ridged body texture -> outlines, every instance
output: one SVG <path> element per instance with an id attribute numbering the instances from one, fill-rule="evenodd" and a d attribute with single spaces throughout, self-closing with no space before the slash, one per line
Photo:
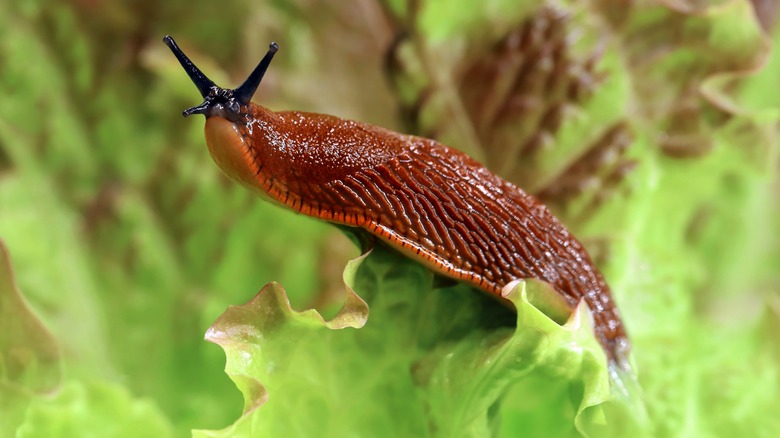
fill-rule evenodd
<path id="1" fill-rule="evenodd" d="M 378 127 L 325 115 L 296 112 L 273 112 L 252 103 L 241 108 L 245 121 L 232 122 L 216 116 L 207 120 L 207 137 L 219 137 L 220 132 L 230 132 L 240 143 L 232 153 L 209 139 L 210 151 L 225 172 L 245 184 L 254 187 L 275 201 L 301 213 L 337 223 L 362 228 L 442 274 L 471 284 L 500 298 L 502 287 L 514 280 L 528 277 L 543 280 L 554 286 L 572 308 L 583 298 L 593 312 L 596 334 L 611 360 L 622 358 L 629 343 L 607 284 L 583 247 L 543 204 L 517 187 L 495 175 L 467 155 L 431 140 L 397 133 Z M 250 172 L 234 160 L 219 157 L 226 153 L 239 154 Z"/>

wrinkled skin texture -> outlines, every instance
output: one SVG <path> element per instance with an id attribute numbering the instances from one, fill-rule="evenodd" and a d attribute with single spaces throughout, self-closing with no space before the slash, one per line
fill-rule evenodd
<path id="1" fill-rule="evenodd" d="M 572 309 L 582 299 L 590 306 L 596 325 L 595 331 L 610 360 L 625 364 L 628 340 L 607 284 L 583 247 L 553 215 L 535 198 L 495 175 L 466 155 L 431 140 L 397 133 L 378 127 L 325 115 L 296 112 L 274 112 L 251 103 L 240 108 L 243 117 L 226 119 L 214 114 L 207 118 L 206 135 L 210 151 L 215 160 L 228 175 L 273 201 L 304 214 L 347 226 L 362 228 L 398 250 L 446 276 L 467 282 L 502 300 L 501 289 L 514 279 L 535 278 L 552 284 Z"/>

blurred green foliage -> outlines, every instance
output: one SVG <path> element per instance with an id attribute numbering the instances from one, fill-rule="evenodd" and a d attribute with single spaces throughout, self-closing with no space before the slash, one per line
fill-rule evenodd
<path id="1" fill-rule="evenodd" d="M 191 429 L 221 429 L 241 416 L 242 396 L 224 372 L 225 353 L 201 337 L 229 304 L 244 303 L 269 280 L 283 284 L 295 308 L 331 308 L 344 262 L 358 251 L 328 226 L 265 204 L 221 175 L 206 153 L 200 120 L 183 120 L 179 111 L 198 102 L 198 94 L 160 39 L 170 33 L 218 85 L 239 84 L 273 39 L 282 47 L 254 100 L 271 108 L 319 111 L 439 138 L 490 163 L 509 163 L 504 175 L 534 190 L 591 246 L 604 268 L 629 329 L 652 430 L 658 436 L 721 435 L 777 436 L 780 383 L 780 282 L 778 134 L 780 60 L 771 49 L 780 36 L 771 2 L 754 2 L 769 30 L 760 28 L 750 1 L 633 3 L 620 10 L 606 1 L 552 2 L 544 14 L 535 2 L 332 2 L 130 2 L 38 1 L 0 2 L 0 236 L 9 251 L 17 285 L 3 259 L 0 268 L 0 435 L 30 436 L 145 436 L 188 435 Z M 593 88 L 555 102 L 537 84 L 502 91 L 479 73 L 504 65 L 500 50 L 495 60 L 482 55 L 510 33 L 565 18 L 545 39 L 565 42 L 566 60 Z M 500 407 L 503 432 L 571 433 L 573 428 L 549 429 L 575 414 L 560 407 L 572 389 L 532 380 L 521 383 L 522 391 L 553 392 L 531 404 L 514 390 Z M 632 171 L 614 187 L 589 180 L 570 198 L 556 196 L 572 185 L 563 177 L 580 172 L 591 151 L 599 151 L 609 130 L 623 133 Z M 480 128 L 468 90 L 477 96 L 535 96 L 532 110 Z M 507 159 L 508 140 L 536 141 L 537 127 L 517 120 L 540 120 L 542 148 Z M 541 41 L 530 65 L 544 72 L 554 48 Z M 587 176 L 609 176 L 624 168 L 617 160 Z M 362 400 L 381 412 L 383 392 Z M 312 351 L 311 363 L 334 352 Z M 387 346 L 388 367 L 399 357 Z M 415 269 L 400 280 L 412 281 L 421 274 Z M 388 287 L 363 279 L 369 290 Z M 404 326 L 402 317 L 380 327 Z M 338 378 L 325 391 L 339 391 Z M 356 425 L 363 432 L 379 423 Z"/>

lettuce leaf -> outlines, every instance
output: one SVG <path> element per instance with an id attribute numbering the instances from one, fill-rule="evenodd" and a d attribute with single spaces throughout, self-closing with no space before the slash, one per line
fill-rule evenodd
<path id="1" fill-rule="evenodd" d="M 521 281 L 506 294 L 518 310 L 516 315 L 496 302 L 463 285 L 433 289 L 431 272 L 381 246 L 350 263 L 345 272 L 346 292 L 345 305 L 335 317 L 326 321 L 314 310 L 298 312 L 291 309 L 285 293 L 278 284 L 267 284 L 253 300 L 241 306 L 230 307 L 207 332 L 207 339 L 220 345 L 227 355 L 226 371 L 245 397 L 244 414 L 235 424 L 221 431 L 198 431 L 194 436 L 342 436 L 370 432 L 377 436 L 485 436 L 496 430 L 509 437 L 524 429 L 524 422 L 512 422 L 513 418 L 544 416 L 546 421 L 536 419 L 537 427 L 557 435 L 604 430 L 605 423 L 642 420 L 603 409 L 611 399 L 610 371 L 602 348 L 595 339 L 589 311 L 584 302 L 560 325 L 532 304 L 533 297 L 558 296 L 542 282 Z M 538 397 L 537 391 L 527 391 L 539 382 L 556 382 L 555 404 L 504 405 L 503 400 Z M 372 315 L 367 319 L 367 306 L 352 290 L 364 293 Z"/>
<path id="2" fill-rule="evenodd" d="M 171 423 L 161 412 L 153 400 L 136 400 L 123 385 L 104 381 L 84 382 L 73 380 L 61 385 L 63 362 L 59 346 L 55 338 L 30 309 L 15 284 L 7 250 L 0 239 L 0 409 L 0 432 L 3 436 L 30 437 L 110 436 L 115 437 L 153 436 L 162 438 L 172 436 Z"/>
<path id="3" fill-rule="evenodd" d="M 105 381 L 85 382 L 72 381 L 67 383 L 53 396 L 36 398 L 27 409 L 24 423 L 17 429 L 15 436 L 19 438 L 39 438 L 88 436 L 121 437 L 136 437 L 143 436 L 165 438 L 173 436 L 171 424 L 152 400 L 134 399 L 125 387 Z"/>

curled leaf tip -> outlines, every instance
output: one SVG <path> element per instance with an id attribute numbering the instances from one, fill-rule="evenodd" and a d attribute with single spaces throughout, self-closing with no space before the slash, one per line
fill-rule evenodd
<path id="1" fill-rule="evenodd" d="M 286 354 L 278 352 L 280 348 L 290 354 L 303 338 L 323 331 L 320 329 L 339 330 L 345 328 L 362 328 L 368 319 L 368 305 L 352 289 L 357 269 L 367 255 L 366 253 L 349 263 L 344 272 L 345 292 L 343 308 L 332 318 L 327 321 L 320 313 L 313 309 L 297 311 L 292 308 L 287 293 L 281 285 L 275 282 L 267 284 L 249 301 L 242 305 L 230 305 L 206 332 L 205 339 L 222 347 L 227 357 L 225 371 L 244 396 L 244 413 L 234 424 L 218 433 L 233 436 L 236 431 L 252 423 L 252 414 L 269 399 L 276 378 L 294 366 L 278 359 Z M 196 436 L 207 436 L 211 431 L 196 431 Z"/>

